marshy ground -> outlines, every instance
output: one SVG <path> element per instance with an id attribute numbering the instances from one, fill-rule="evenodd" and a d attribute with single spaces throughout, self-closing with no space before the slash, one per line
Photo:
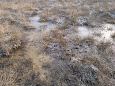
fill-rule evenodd
<path id="1" fill-rule="evenodd" d="M 115 5 L 114 7 L 115 1 L 113 0 L 55 0 L 0 0 L 0 86 L 115 86 Z"/>

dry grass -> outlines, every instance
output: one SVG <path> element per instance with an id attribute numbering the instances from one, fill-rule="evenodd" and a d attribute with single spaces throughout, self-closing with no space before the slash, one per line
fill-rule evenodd
<path id="1" fill-rule="evenodd" d="M 52 30 L 51 32 L 45 35 L 43 39 L 45 43 L 44 44 L 48 45 L 50 43 L 59 43 L 63 46 L 67 45 L 66 44 L 66 40 L 65 40 L 62 32 L 60 31 L 62 30 Z"/>
<path id="2" fill-rule="evenodd" d="M 32 60 L 33 64 L 33 70 L 35 70 L 35 73 L 38 74 L 39 74 L 39 76 L 35 76 L 41 81 L 39 82 L 44 82 L 41 84 L 46 84 L 46 86 L 49 86 L 50 82 L 50 80 L 49 71 L 47 69 L 49 68 L 52 61 L 52 58 L 51 58 L 45 54 L 39 52 L 39 49 L 38 49 L 33 46 L 31 46 L 27 48 L 27 52 L 26 53 L 28 57 Z"/>
<path id="3" fill-rule="evenodd" d="M 16 49 L 20 47 L 21 45 L 22 37 L 22 33 L 18 30 L 16 29 L 18 28 L 11 27 L 7 25 L 8 26 L 2 26 L 1 24 L 0 29 L 0 46 L 2 51 L 4 51 L 5 54 L 6 52 L 6 55 L 10 55 L 11 52 Z M 1 56 L 2 54 L 2 53 L 1 51 Z"/>
<path id="4" fill-rule="evenodd" d="M 111 84 L 110 80 L 112 77 L 112 66 L 109 64 L 111 64 L 107 59 L 106 57 L 110 58 L 109 57 L 110 53 L 108 51 L 108 55 L 102 57 L 102 53 L 104 53 L 104 51 L 103 51 L 104 49 L 106 54 L 108 50 L 110 50 L 108 42 L 107 44 L 104 44 L 96 45 L 94 39 L 89 37 L 81 40 L 82 39 L 71 40 L 71 43 L 75 43 L 76 45 L 69 48 L 68 48 L 67 43 L 68 45 L 68 41 L 64 39 L 63 33 L 59 30 L 54 30 L 49 34 L 45 34 L 42 41 L 43 45 L 45 44 L 44 50 L 43 52 L 47 54 L 48 56 L 39 53 L 39 47 L 36 53 L 34 51 L 36 48 L 31 49 L 27 49 L 34 52 L 33 53 L 35 54 L 31 54 L 32 52 L 29 53 L 33 60 L 35 59 L 34 63 L 35 61 L 36 68 L 35 70 L 39 72 L 41 74 L 40 79 L 46 83 L 46 86 L 50 86 L 52 85 L 57 86 L 72 85 L 70 84 L 81 86 L 81 85 L 94 86 L 103 86 L 103 85 L 107 86 L 111 86 Z M 91 49 L 84 55 L 85 52 L 79 53 L 78 51 L 80 50 L 80 49 L 84 51 L 85 49 L 84 45 L 85 46 L 87 46 L 86 49 Z M 66 54 L 68 53 L 65 49 L 70 49 L 70 54 L 72 55 Z M 101 50 L 100 53 L 96 53 L 97 51 Z M 44 71 L 46 75 L 45 76 L 42 72 Z M 94 45 L 95 51 L 94 51 L 92 47 L 93 47 Z M 44 70 L 44 64 L 48 64 L 46 65 Z M 95 52 L 95 53 L 91 53 L 90 51 Z M 75 48 L 78 50 L 77 52 L 74 48 Z M 73 52 L 76 51 L 76 53 Z M 90 52 L 90 54 L 87 53 Z M 58 55 L 57 55 L 56 53 L 58 53 Z M 70 57 L 69 58 L 69 59 L 66 58 Z M 55 46 L 52 45 L 54 44 Z M 78 45 L 78 48 L 75 47 L 77 47 Z M 59 55 L 60 54 L 61 52 L 61 55 Z M 39 61 L 36 60 L 38 59 Z M 55 50 L 56 52 L 55 54 Z M 50 56 L 50 59 L 49 58 L 49 57 Z M 57 57 L 56 59 L 56 55 Z M 60 58 L 61 56 L 61 60 Z M 47 75 L 47 79 L 46 77 Z M 48 52 L 50 53 L 47 53 Z M 77 55 L 74 55 L 75 54 Z M 59 59 L 58 57 L 59 56 Z M 54 60 L 51 60 L 52 59 Z M 36 65 L 37 64 L 39 65 Z"/>
<path id="5" fill-rule="evenodd" d="M 103 43 L 99 43 L 97 46 L 97 47 L 99 54 L 102 54 L 105 56 L 107 55 L 104 55 L 105 54 L 111 55 L 112 51 L 111 53 L 111 43 L 109 42 L 105 43 L 101 42 Z"/>
<path id="6" fill-rule="evenodd" d="M 84 16 L 89 15 L 89 9 L 84 6 L 88 4 L 88 0 L 87 3 L 82 3 L 81 7 L 75 6 L 77 5 L 73 2 L 76 0 L 66 1 L 60 0 L 61 4 L 59 6 L 57 5 L 53 6 L 48 6 L 48 1 L 42 0 L 33 1 L 25 0 L 13 0 L 10 2 L 0 2 L 0 17 L 1 15 L 0 21 L 0 59 L 0 85 L 3 86 L 112 86 L 111 81 L 112 78 L 113 80 L 113 65 L 111 62 L 110 58 L 112 55 L 111 43 L 102 43 L 96 44 L 97 42 L 92 37 L 88 37 L 83 39 L 78 36 L 76 28 L 77 28 L 76 24 L 77 22 L 76 21 L 79 16 Z M 31 17 L 33 12 L 38 13 L 36 12 L 39 8 L 43 11 L 40 14 L 40 16 L 45 16 L 41 22 L 46 22 L 48 18 L 53 16 L 56 17 L 63 16 L 68 18 L 64 24 L 61 28 L 55 28 L 55 30 L 38 32 L 34 30 L 27 30 L 32 28 L 28 19 L 29 15 Z M 99 11 L 100 9 L 95 5 L 99 4 L 96 2 L 92 4 L 96 7 L 95 10 Z M 109 10 L 106 1 L 105 8 L 104 10 Z M 70 31 L 68 26 L 74 26 Z M 1 58 L 1 57 L 5 57 L 8 56 L 11 58 Z M 92 7 L 91 3 L 94 1 L 90 2 L 89 6 Z M 111 37 L 114 38 L 114 35 Z"/>

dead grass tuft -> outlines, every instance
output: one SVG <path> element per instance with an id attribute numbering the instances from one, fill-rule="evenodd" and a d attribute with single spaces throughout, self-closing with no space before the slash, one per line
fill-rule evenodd
<path id="1" fill-rule="evenodd" d="M 21 31 L 17 30 L 17 28 L 12 27 L 8 26 L 10 25 L 4 26 L 1 25 L 0 28 L 0 44 L 1 50 L 2 50 L 7 54 L 5 55 L 10 55 L 11 52 L 16 49 L 20 47 L 21 45 L 22 38 L 22 34 Z M 2 51 L 1 54 L 2 56 Z"/>
<path id="2" fill-rule="evenodd" d="M 50 43 L 58 43 L 62 45 L 63 46 L 67 45 L 66 44 L 66 39 L 65 41 L 64 36 L 62 32 L 60 31 L 62 30 L 53 30 L 49 33 L 47 34 L 49 35 L 44 36 L 43 40 L 44 40 L 45 43 L 44 44 L 48 45 Z"/>

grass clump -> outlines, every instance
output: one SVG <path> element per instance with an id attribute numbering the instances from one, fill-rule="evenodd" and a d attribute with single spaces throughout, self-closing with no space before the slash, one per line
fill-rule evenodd
<path id="1" fill-rule="evenodd" d="M 7 57 L 7 55 L 11 55 L 9 54 L 14 50 L 15 50 L 21 46 L 22 36 L 22 35 L 21 31 L 17 30 L 18 29 L 13 27 L 7 26 L 2 26 L 1 24 L 0 29 L 0 42 L 1 54 L 0 52 L 1 56 L 4 56 L 4 53 Z"/>

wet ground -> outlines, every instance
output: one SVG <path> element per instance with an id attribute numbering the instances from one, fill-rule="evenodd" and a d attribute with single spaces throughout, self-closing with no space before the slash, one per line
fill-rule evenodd
<path id="1" fill-rule="evenodd" d="M 33 67 L 35 67 L 34 71 L 39 72 L 39 76 L 42 82 L 48 83 L 49 84 L 50 83 L 50 79 L 52 80 L 50 85 L 43 85 L 46 86 L 71 86 L 71 84 L 78 82 L 82 83 L 82 85 L 86 84 L 86 86 L 93 86 L 92 84 L 96 84 L 94 85 L 95 86 L 100 85 L 98 86 L 106 86 L 106 84 L 102 82 L 107 81 L 107 85 L 110 86 L 115 86 L 114 81 L 115 81 L 112 75 L 108 76 L 110 69 L 113 73 L 115 70 L 115 36 L 115 13 L 114 0 L 110 1 L 108 5 L 104 6 L 105 5 L 103 1 L 100 1 L 100 3 L 97 3 L 96 0 L 89 2 L 90 1 L 80 0 L 69 0 L 65 1 L 61 0 L 49 0 L 45 1 L 41 0 L 36 0 L 35 2 L 33 1 L 26 7 L 22 8 L 21 9 L 19 5 L 20 11 L 18 8 L 19 13 L 23 14 L 26 18 L 23 19 L 19 17 L 21 16 L 15 16 L 18 15 L 14 12 L 15 8 L 12 8 L 14 14 L 11 13 L 11 20 L 10 17 L 6 18 L 6 14 L 5 17 L 10 23 L 12 26 L 15 22 L 15 25 L 20 26 L 21 29 L 24 33 L 23 39 L 25 39 L 24 43 L 25 41 L 24 49 L 27 54 L 28 58 L 32 59 Z M 98 76 L 105 77 L 100 79 L 101 85 L 97 84 L 99 83 L 95 80 L 98 80 L 92 75 L 96 73 L 100 73 L 96 77 L 100 77 Z M 79 75 L 83 77 L 83 80 L 87 80 L 85 82 L 79 81 L 78 76 L 79 78 Z M 7 7 L 3 10 L 7 11 L 11 7 Z M 108 81 L 112 82 L 112 85 L 109 85 Z M 20 20 L 19 22 L 15 21 L 17 20 L 21 19 Z M 16 7 L 19 7 L 15 3 Z M 31 3 L 32 7 L 29 7 Z M 0 49 L 0 53 L 3 52 Z M 89 78 L 88 74 L 91 74 Z M 54 83 L 60 83 L 59 85 Z M 3 21 L 4 23 L 4 17 L 3 19 L 2 17 Z M 78 68 L 76 66 L 77 64 Z M 90 71 L 91 73 L 88 72 Z M 56 75 L 57 72 L 57 77 Z M 26 85 L 29 86 L 31 85 Z"/>

